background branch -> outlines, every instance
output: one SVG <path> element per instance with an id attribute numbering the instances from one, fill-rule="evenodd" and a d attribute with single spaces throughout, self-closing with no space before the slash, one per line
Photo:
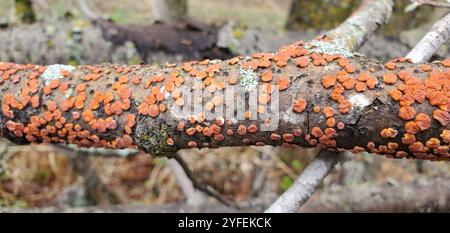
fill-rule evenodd
<path id="1" fill-rule="evenodd" d="M 431 29 L 423 38 L 405 57 L 411 59 L 415 63 L 420 63 L 427 62 L 431 58 L 433 54 L 435 54 L 442 45 L 447 42 L 450 36 L 450 13 L 445 16 L 445 17 L 434 24 Z"/>

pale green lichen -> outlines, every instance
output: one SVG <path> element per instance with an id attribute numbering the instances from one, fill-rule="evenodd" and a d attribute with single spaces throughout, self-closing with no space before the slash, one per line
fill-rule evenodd
<path id="1" fill-rule="evenodd" d="M 250 92 L 256 89 L 258 85 L 258 78 L 255 73 L 252 69 L 244 69 L 240 67 L 239 68 L 239 86 L 246 92 Z"/>
<path id="2" fill-rule="evenodd" d="M 312 52 L 313 52 L 325 54 L 332 54 L 330 55 L 338 54 L 342 55 L 346 57 L 353 57 L 355 54 L 350 50 L 348 46 L 342 44 L 337 41 L 332 41 L 330 42 L 326 41 L 322 41 L 314 40 L 309 43 L 305 46 Z"/>
<path id="3" fill-rule="evenodd" d="M 58 79 L 62 79 L 63 77 L 61 73 L 62 70 L 69 71 L 67 72 L 72 72 L 75 68 L 74 66 L 68 65 L 54 64 L 56 65 L 51 65 L 47 66 L 45 71 L 41 76 L 45 84 L 45 85 L 49 85 L 49 83 L 53 80 Z"/>
<path id="4" fill-rule="evenodd" d="M 170 136 L 170 128 L 166 124 L 162 124 L 158 127 L 151 126 L 139 129 L 138 131 L 140 131 L 137 136 L 138 140 L 137 144 L 139 148 L 155 156 L 159 156 L 170 155 L 176 149 L 172 146 L 167 145 L 166 141 Z"/>

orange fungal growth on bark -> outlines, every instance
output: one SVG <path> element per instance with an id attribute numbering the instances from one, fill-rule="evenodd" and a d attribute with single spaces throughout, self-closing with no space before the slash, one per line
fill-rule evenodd
<path id="1" fill-rule="evenodd" d="M 294 135 L 289 133 L 286 133 L 285 135 L 284 133 L 282 137 L 284 141 L 289 143 L 294 141 Z"/>
<path id="2" fill-rule="evenodd" d="M 385 65 L 385 66 L 387 69 L 392 70 L 396 68 L 396 64 L 393 62 L 387 62 Z"/>
<path id="3" fill-rule="evenodd" d="M 251 112 L 250 111 L 246 111 L 244 114 L 245 119 L 250 119 L 251 115 Z"/>
<path id="4" fill-rule="evenodd" d="M 399 101 L 401 98 L 403 94 L 402 93 L 402 92 L 395 88 L 393 89 L 389 92 L 389 96 L 396 101 Z"/>
<path id="5" fill-rule="evenodd" d="M 378 79 L 372 76 L 371 76 L 367 79 L 366 84 L 369 89 L 374 89 L 378 83 Z"/>
<path id="6" fill-rule="evenodd" d="M 407 133 L 405 134 L 404 134 L 401 140 L 403 144 L 408 145 L 409 145 L 413 144 L 416 140 L 415 136 L 416 135 Z"/>
<path id="7" fill-rule="evenodd" d="M 189 141 L 187 145 L 188 145 L 188 147 L 192 148 L 196 148 L 197 147 L 197 143 L 194 141 Z"/>
<path id="8" fill-rule="evenodd" d="M 329 107 L 325 107 L 323 110 L 323 112 L 326 118 L 329 118 L 334 116 L 335 112 L 333 108 Z"/>
<path id="9" fill-rule="evenodd" d="M 319 113 L 321 109 L 320 110 L 320 106 L 316 105 L 313 107 L 313 112 L 318 113 Z"/>
<path id="10" fill-rule="evenodd" d="M 281 139 L 281 135 L 274 133 L 272 133 L 270 137 L 271 137 L 271 140 L 276 141 L 282 140 Z"/>
<path id="11" fill-rule="evenodd" d="M 338 108 L 339 112 L 343 114 L 347 113 L 351 110 L 352 106 L 351 102 L 347 100 L 344 100 L 339 103 Z"/>
<path id="12" fill-rule="evenodd" d="M 349 90 L 353 89 L 356 84 L 356 81 L 352 78 L 347 78 L 346 80 L 342 82 L 342 86 L 346 89 Z"/>
<path id="13" fill-rule="evenodd" d="M 298 100 L 295 100 L 293 109 L 294 111 L 295 112 L 300 113 L 304 111 L 307 105 L 307 102 L 305 100 L 301 99 L 296 99 Z"/>
<path id="14" fill-rule="evenodd" d="M 261 78 L 262 81 L 265 82 L 270 82 L 272 79 L 273 75 L 272 71 L 268 70 L 267 70 L 263 72 Z"/>
<path id="15" fill-rule="evenodd" d="M 446 67 L 450 67 L 450 58 L 447 58 L 441 62 L 442 65 Z"/>
<path id="16" fill-rule="evenodd" d="M 400 107 L 399 110 L 399 117 L 404 120 L 410 120 L 414 118 L 416 114 L 416 110 L 412 107 Z"/>
<path id="17" fill-rule="evenodd" d="M 159 114 L 160 113 L 159 108 L 156 104 L 151 104 L 148 108 L 148 115 L 152 117 L 157 117 Z"/>
<path id="18" fill-rule="evenodd" d="M 317 138 L 318 138 L 323 135 L 323 134 L 322 130 L 318 127 L 313 127 L 311 130 L 311 135 L 312 135 Z"/>
<path id="19" fill-rule="evenodd" d="M 299 57 L 301 58 L 297 58 L 295 61 L 296 65 L 301 68 L 304 68 L 308 66 L 309 64 L 309 59 L 305 57 Z"/>
<path id="20" fill-rule="evenodd" d="M 415 122 L 421 131 L 427 130 L 431 125 L 431 119 L 427 114 L 423 113 L 418 113 L 415 119 Z"/>
<path id="21" fill-rule="evenodd" d="M 425 151 L 425 147 L 422 142 L 416 142 L 408 146 L 409 150 L 414 153 L 420 152 L 424 152 Z"/>
<path id="22" fill-rule="evenodd" d="M 433 118 L 439 122 L 442 126 L 446 127 L 450 121 L 450 113 L 442 110 L 440 109 L 436 109 L 433 113 Z"/>
<path id="23" fill-rule="evenodd" d="M 326 120 L 326 125 L 329 127 L 334 127 L 336 123 L 334 118 L 331 117 Z"/>
<path id="24" fill-rule="evenodd" d="M 249 126 L 248 125 L 247 131 L 250 133 L 256 133 L 257 131 L 257 126 L 253 124 Z"/>
<path id="25" fill-rule="evenodd" d="M 245 125 L 239 125 L 238 130 L 237 128 L 237 133 L 242 136 L 246 135 L 247 131 L 247 127 L 246 129 Z"/>
<path id="26" fill-rule="evenodd" d="M 383 75 L 383 79 L 384 83 L 391 85 L 396 83 L 397 81 L 397 75 L 393 73 L 387 73 Z"/>
<path id="27" fill-rule="evenodd" d="M 422 71 L 427 72 L 429 72 L 431 69 L 431 65 L 427 64 L 425 64 L 421 67 L 422 69 Z"/>
<path id="28" fill-rule="evenodd" d="M 279 79 L 278 84 L 280 92 L 281 91 L 285 90 L 289 87 L 290 81 L 289 77 L 285 76 L 281 76 Z"/>
<path id="29" fill-rule="evenodd" d="M 398 131 L 394 129 L 390 128 L 386 128 L 384 129 L 380 132 L 380 136 L 384 138 L 395 138 L 397 135 Z"/>
<path id="30" fill-rule="evenodd" d="M 428 147 L 434 149 L 439 147 L 440 145 L 440 140 L 436 138 L 431 138 L 427 140 L 426 145 Z"/>
<path id="31" fill-rule="evenodd" d="M 327 89 L 335 85 L 336 83 L 336 77 L 329 75 L 325 75 L 327 76 L 322 77 L 322 83 L 323 87 Z"/>
<path id="32" fill-rule="evenodd" d="M 450 130 L 444 129 L 440 135 L 439 135 L 442 139 L 444 143 L 450 143 Z"/>
<path id="33" fill-rule="evenodd" d="M 366 90 L 367 86 L 365 82 L 357 82 L 355 86 L 355 90 L 358 92 L 364 92 Z"/>
<path id="34" fill-rule="evenodd" d="M 270 95 L 266 94 L 262 93 L 264 94 L 260 94 L 258 97 L 258 100 L 259 104 L 264 105 L 266 105 L 270 100 Z"/>
<path id="35" fill-rule="evenodd" d="M 416 122 L 412 121 L 408 121 L 407 123 L 406 121 L 404 128 L 405 126 L 405 131 L 409 134 L 416 134 L 421 131 L 420 130 L 420 129 Z"/>

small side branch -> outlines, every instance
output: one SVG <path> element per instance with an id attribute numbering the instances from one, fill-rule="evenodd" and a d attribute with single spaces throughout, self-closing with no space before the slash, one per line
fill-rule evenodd
<path id="1" fill-rule="evenodd" d="M 84 154 L 85 155 L 96 155 L 108 157 L 124 157 L 122 158 L 131 157 L 136 155 L 140 152 L 139 150 L 131 149 L 115 149 L 97 148 L 93 147 L 89 148 L 77 147 L 79 146 L 69 144 L 69 145 L 58 144 L 54 144 L 54 146 L 65 151 Z"/>
<path id="2" fill-rule="evenodd" d="M 223 204 L 229 206 L 239 209 L 240 207 L 237 203 L 231 200 L 229 200 L 224 197 L 216 190 L 212 187 L 208 185 L 198 182 L 198 181 L 193 174 L 188 165 L 182 158 L 180 155 L 176 154 L 173 158 L 175 159 L 184 171 L 189 179 L 193 184 L 195 188 L 213 197 Z"/>
<path id="3" fill-rule="evenodd" d="M 167 165 L 171 170 L 175 177 L 184 195 L 186 196 L 187 202 L 189 205 L 198 206 L 206 201 L 206 197 L 204 193 L 196 189 L 193 181 L 188 177 L 187 173 L 183 168 L 176 160 L 177 159 L 167 159 Z"/>
<path id="4" fill-rule="evenodd" d="M 395 1 L 389 0 L 379 0 L 375 1 L 371 0 L 365 0 L 357 10 L 345 21 L 341 25 L 327 33 L 326 36 L 330 37 L 334 45 L 350 51 L 357 51 L 379 26 L 387 22 L 391 15 Z"/>
<path id="5" fill-rule="evenodd" d="M 405 8 L 405 12 L 408 12 L 413 11 L 418 7 L 424 5 L 428 5 L 433 7 L 437 7 L 450 8 L 450 2 L 446 2 L 429 0 L 411 0 L 412 3 Z"/>
<path id="6" fill-rule="evenodd" d="M 422 63 L 428 61 L 432 56 L 450 37 L 450 13 L 433 25 L 431 29 L 417 45 L 407 54 L 406 58 L 411 59 L 413 63 Z"/>
<path id="7" fill-rule="evenodd" d="M 317 187 L 332 169 L 342 156 L 342 154 L 340 153 L 329 151 L 321 151 L 311 162 L 291 187 L 276 200 L 265 212 L 268 213 L 292 213 L 297 211 L 314 193 Z"/>

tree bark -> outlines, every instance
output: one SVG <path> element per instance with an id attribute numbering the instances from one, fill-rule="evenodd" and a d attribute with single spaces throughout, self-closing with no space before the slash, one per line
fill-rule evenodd
<path id="1" fill-rule="evenodd" d="M 383 17 L 371 16 L 371 20 L 360 22 L 356 20 L 378 8 L 392 7 L 392 1 L 377 1 L 369 8 L 363 9 L 326 36 L 306 43 L 299 42 L 282 48 L 275 54 L 257 54 L 250 57 L 239 57 L 226 61 L 213 61 L 191 62 L 180 65 L 151 66 L 145 65 L 126 66 L 106 65 L 73 67 L 69 66 L 39 66 L 2 63 L 2 105 L 1 126 L 3 135 L 15 143 L 40 142 L 71 143 L 83 146 L 99 146 L 113 148 L 138 148 L 155 155 L 169 155 L 182 148 L 254 145 L 317 146 L 334 150 L 365 150 L 390 156 L 439 160 L 448 158 L 448 97 L 448 59 L 440 63 L 423 65 L 411 64 L 401 59 L 385 64 L 356 57 L 348 51 L 357 48 L 372 30 L 380 23 L 384 21 Z M 266 91 L 262 90 L 257 108 L 247 110 L 251 100 L 256 101 L 255 88 L 266 82 Z M 364 32 L 355 37 L 341 36 L 341 31 L 357 30 Z M 269 114 L 266 110 L 278 101 L 280 107 Z M 193 98 L 185 90 L 196 91 L 206 89 L 206 93 L 194 93 Z M 177 112 L 176 106 L 189 111 L 193 103 L 194 112 Z M 280 85 L 272 87 L 273 94 L 267 91 L 267 84 Z M 222 91 L 226 85 L 225 96 L 232 97 L 225 99 Z M 277 123 L 277 127 L 270 129 L 272 122 Z M 196 109 L 204 103 L 205 109 Z M 421 114 L 414 118 L 413 111 Z M 412 92 L 413 88 L 421 91 Z"/>
<path id="2" fill-rule="evenodd" d="M 129 66 L 102 65 L 94 66 L 47 66 L 21 65 L 6 63 L 1 64 L 2 79 L 1 92 L 2 105 L 1 126 L 3 136 L 16 143 L 41 142 L 70 143 L 82 146 L 99 146 L 113 148 L 138 148 L 154 155 L 169 155 L 182 148 L 258 145 L 315 146 L 336 150 L 365 150 L 390 156 L 439 160 L 448 159 L 448 109 L 449 77 L 448 60 L 426 65 L 397 61 L 384 64 L 359 58 L 345 58 L 341 55 L 316 54 L 320 47 L 311 48 L 312 43 L 299 43 L 285 47 L 273 55 L 267 54 L 225 61 L 208 61 L 188 63 L 174 67 L 141 65 Z M 232 113 L 229 117 L 221 118 L 202 110 L 194 113 L 180 114 L 175 107 L 183 104 L 183 109 L 188 109 L 190 98 L 185 89 L 199 91 L 201 87 L 198 82 L 203 82 L 206 91 L 214 91 L 216 112 L 222 105 L 224 112 Z M 263 83 L 262 78 L 268 83 L 280 84 L 280 92 L 275 85 L 272 95 L 266 93 L 258 102 L 265 108 L 279 100 L 279 109 L 274 109 L 273 115 L 257 114 L 255 109 L 247 110 L 252 114 L 237 111 L 240 115 L 234 115 L 235 106 L 241 106 L 250 99 L 256 101 L 252 89 Z M 206 105 L 205 110 L 211 107 L 211 93 L 194 93 L 195 107 Z M 226 101 L 220 91 L 224 84 L 230 84 L 225 95 L 235 97 L 236 105 L 231 102 L 221 105 Z M 422 90 L 422 95 L 412 92 L 411 88 Z M 277 122 L 278 117 L 278 127 L 264 130 Z M 363 91 L 354 84 L 368 87 Z M 399 105 L 413 107 L 406 111 Z M 411 117 L 413 110 L 417 111 L 417 117 Z M 274 77 L 268 82 L 270 74 Z M 231 92 L 233 87 L 239 91 Z"/>

